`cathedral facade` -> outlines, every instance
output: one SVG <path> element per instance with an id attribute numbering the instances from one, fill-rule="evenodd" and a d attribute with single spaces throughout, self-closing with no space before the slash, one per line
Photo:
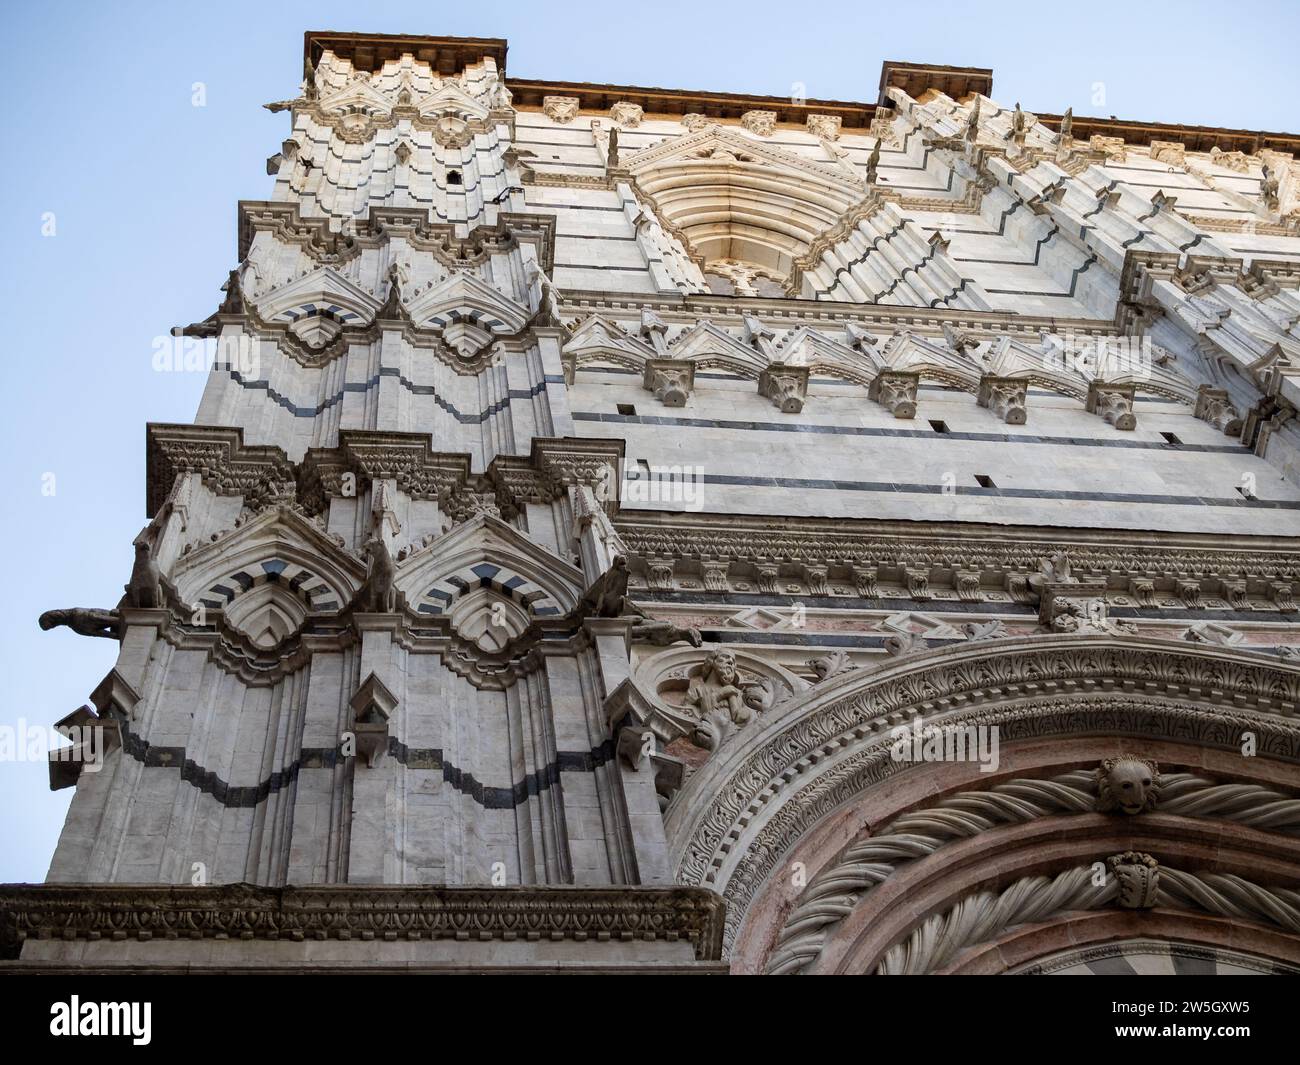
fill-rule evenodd
<path id="1" fill-rule="evenodd" d="M 51 755 L 50 783 L 76 792 L 45 884 L 0 887 L 2 966 L 37 971 L 644 971 L 775 974 L 1300 972 L 1300 422 L 1300 136 L 1035 113 L 996 100 L 992 70 L 887 62 L 870 103 L 513 79 L 502 40 L 307 33 L 300 92 L 269 107 L 286 118 L 268 199 L 240 202 L 236 260 L 215 313 L 178 336 L 214 360 L 195 423 L 147 426 L 147 518 L 119 605 L 52 609 L 40 624 L 119 641 L 117 665 L 58 726 L 70 744 Z"/>

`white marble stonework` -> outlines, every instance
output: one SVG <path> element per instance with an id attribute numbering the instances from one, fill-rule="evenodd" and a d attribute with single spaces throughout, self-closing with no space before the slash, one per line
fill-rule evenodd
<path id="1" fill-rule="evenodd" d="M 518 81 L 505 74 L 505 42 L 309 34 L 307 76 L 288 101 L 268 199 L 240 203 L 239 261 L 215 314 L 187 329 L 247 356 L 213 369 L 193 425 L 149 425 L 148 519 L 125 598 L 114 610 L 49 619 L 121 642 L 116 667 L 66 725 L 100 727 L 109 740 L 102 770 L 52 766 L 51 785 L 77 788 L 45 885 L 0 888 L 1 966 L 40 969 L 400 968 L 408 971 L 965 972 L 1280 971 L 1300 968 L 1300 757 L 1297 592 L 1300 564 L 1300 137 L 1033 114 L 997 101 L 988 71 L 887 64 L 880 99 L 853 105 Z M 999 765 L 891 758 L 890 730 L 919 716 L 950 729 L 998 729 Z M 877 837 L 922 837 L 927 862 L 953 862 L 941 890 Z M 137 915 L 123 938 L 94 931 L 115 906 Z M 1061 906 L 1021 913 L 1056 876 Z M 1078 878 L 1098 860 L 1114 872 L 1100 890 Z M 951 913 L 960 901 L 989 919 L 967 929 Z M 1144 796 L 1132 811 L 1111 799 L 1126 785 Z"/>

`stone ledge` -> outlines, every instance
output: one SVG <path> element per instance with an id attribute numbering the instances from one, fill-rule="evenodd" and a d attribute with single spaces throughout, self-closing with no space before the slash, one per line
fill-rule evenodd
<path id="1" fill-rule="evenodd" d="M 724 900 L 711 890 L 692 887 L 521 887 L 499 888 L 347 884 L 276 888 L 242 884 L 197 887 L 165 885 L 84 884 L 0 884 L 0 959 L 17 960 L 25 943 L 36 940 L 89 941 L 93 942 L 178 940 L 345 941 L 563 941 L 598 944 L 636 941 L 691 944 L 697 962 L 721 959 Z"/>

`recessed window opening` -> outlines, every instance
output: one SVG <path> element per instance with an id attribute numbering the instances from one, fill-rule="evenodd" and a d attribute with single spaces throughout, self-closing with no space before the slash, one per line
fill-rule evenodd
<path id="1" fill-rule="evenodd" d="M 948 427 L 944 421 L 940 420 L 930 420 L 929 423 L 932 429 L 937 433 L 948 433 L 949 431 Z"/>
<path id="2" fill-rule="evenodd" d="M 981 488 L 997 488 L 996 484 L 990 476 L 981 474 L 976 474 L 975 479 Z"/>
<path id="3" fill-rule="evenodd" d="M 635 406 L 632 404 L 625 404 L 621 403 L 616 405 L 618 414 L 626 416 L 635 416 L 637 412 Z"/>

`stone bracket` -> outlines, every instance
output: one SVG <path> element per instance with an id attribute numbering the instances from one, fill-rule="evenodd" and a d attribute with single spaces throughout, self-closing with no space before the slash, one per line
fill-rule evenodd
<path id="1" fill-rule="evenodd" d="M 1117 429 L 1126 431 L 1135 429 L 1137 421 L 1133 408 L 1135 392 L 1134 385 L 1109 384 L 1093 380 L 1090 385 L 1086 401 L 1086 408 L 1089 413 L 1097 414 Z"/>
<path id="2" fill-rule="evenodd" d="M 771 363 L 760 373 L 758 388 L 760 394 L 772 400 L 773 404 L 784 413 L 800 413 L 806 400 L 809 375 L 809 368 L 778 363 Z"/>
<path id="3" fill-rule="evenodd" d="M 910 419 L 915 417 L 920 374 L 895 371 L 883 371 L 874 378 L 869 386 L 868 397 L 887 409 L 898 419 Z"/>
<path id="4" fill-rule="evenodd" d="M 980 380 L 977 400 L 979 405 L 987 408 L 1007 424 L 1016 425 L 1024 425 L 1026 420 L 1026 407 L 1027 383 L 1024 379 L 999 377 L 994 375 L 983 375 Z"/>
<path id="5" fill-rule="evenodd" d="M 666 359 L 651 359 L 646 361 L 643 378 L 643 387 L 654 394 L 665 406 L 679 408 L 685 405 L 686 400 L 694 388 L 694 362 L 688 360 Z"/>

